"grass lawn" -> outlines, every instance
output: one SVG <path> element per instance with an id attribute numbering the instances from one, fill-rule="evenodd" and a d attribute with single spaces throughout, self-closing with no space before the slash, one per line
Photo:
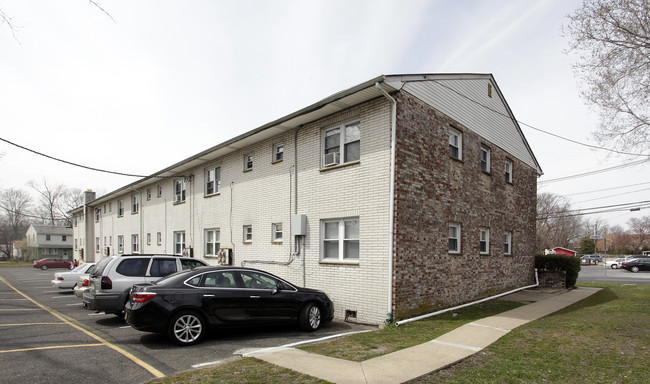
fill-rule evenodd
<path id="1" fill-rule="evenodd" d="M 31 267 L 33 266 L 33 262 L 22 262 L 10 260 L 6 260 L 8 261 L 0 261 L 0 268 L 25 267 Z"/>
<path id="2" fill-rule="evenodd" d="M 563 310 L 515 329 L 484 350 L 455 365 L 413 381 L 415 383 L 648 383 L 650 375 L 648 367 L 650 362 L 650 285 L 606 284 L 579 284 L 605 288 L 588 298 Z M 430 340 L 447 331 L 479 317 L 485 317 L 511 308 L 512 303 L 496 300 L 492 303 L 483 303 L 481 308 L 474 306 L 458 311 L 456 316 L 448 314 L 398 327 L 390 326 L 380 331 L 356 335 L 304 348 L 313 352 L 357 360 L 361 360 Z M 251 358 L 247 358 L 220 366 L 177 374 L 151 383 L 324 383 L 318 379 L 300 374 Z"/>

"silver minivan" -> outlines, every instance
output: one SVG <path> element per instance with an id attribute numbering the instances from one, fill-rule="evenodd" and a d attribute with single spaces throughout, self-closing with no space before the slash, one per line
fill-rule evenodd
<path id="1" fill-rule="evenodd" d="M 127 255 L 111 256 L 99 261 L 95 266 L 93 272 L 89 277 L 89 289 L 83 293 L 83 304 L 85 308 L 99 312 L 112 313 L 123 317 L 124 306 L 128 300 L 130 288 L 135 284 L 150 283 L 170 274 L 179 271 L 208 265 L 204 262 L 193 258 L 170 255 L 156 255 L 131 254 Z"/>

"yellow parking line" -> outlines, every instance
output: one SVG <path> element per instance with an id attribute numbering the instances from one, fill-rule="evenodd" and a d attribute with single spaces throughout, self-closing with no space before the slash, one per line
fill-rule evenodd
<path id="1" fill-rule="evenodd" d="M 54 349 L 71 348 L 87 347 L 104 346 L 104 343 L 97 343 L 93 344 L 80 344 L 74 345 L 56 346 L 40 347 L 28 348 L 9 350 L 0 350 L 0 354 L 5 353 L 23 352 L 27 351 L 48 350 Z"/>
<path id="2" fill-rule="evenodd" d="M 158 378 L 164 377 L 164 374 L 150 365 L 122 348 L 107 341 L 82 327 L 77 321 L 45 306 L 34 300 L 11 285 L 7 280 L 0 276 L 0 280 L 16 292 L 60 320 L 100 342 L 102 344 L 112 349 L 128 358 L 146 370 L 154 376 Z"/>
<path id="3" fill-rule="evenodd" d="M 63 322 L 42 322 L 40 323 L 26 323 L 6 324 L 0 324 L 0 327 L 7 326 L 19 326 L 38 325 L 54 325 L 67 324 Z"/>

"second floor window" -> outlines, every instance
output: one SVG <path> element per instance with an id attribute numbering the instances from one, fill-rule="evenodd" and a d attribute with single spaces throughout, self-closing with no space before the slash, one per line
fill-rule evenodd
<path id="1" fill-rule="evenodd" d="M 360 160 L 360 122 L 354 122 L 328 129 L 323 132 L 323 166 L 329 166 L 356 161 Z"/>
<path id="2" fill-rule="evenodd" d="M 244 171 L 248 171 L 252 170 L 253 166 L 253 155 L 251 154 L 246 154 L 244 157 Z"/>
<path id="3" fill-rule="evenodd" d="M 508 160 L 506 160 L 505 163 L 505 181 L 508 183 L 512 183 L 512 170 L 513 164 L 512 166 L 512 161 Z"/>
<path id="4" fill-rule="evenodd" d="M 281 144 L 275 144 L 273 147 L 273 162 L 278 162 L 283 160 L 284 149 L 283 148 L 283 144 L 279 143 Z"/>
<path id="5" fill-rule="evenodd" d="M 454 129 L 449 129 L 449 154 L 451 158 L 458 159 L 462 159 L 462 134 L 458 131 Z"/>
<path id="6" fill-rule="evenodd" d="M 221 178 L 221 174 L 220 176 L 221 171 L 220 167 L 215 167 L 206 170 L 205 178 L 206 180 L 205 190 L 205 194 L 208 195 L 215 194 L 220 192 Z"/>
<path id="7" fill-rule="evenodd" d="M 461 224 L 451 223 L 449 224 L 449 228 L 448 249 L 449 253 L 460 253 L 461 229 Z"/>
<path id="8" fill-rule="evenodd" d="M 174 203 L 183 202 L 185 201 L 186 197 L 186 183 L 184 179 L 178 179 L 180 180 L 175 180 L 174 185 Z"/>
<path id="9" fill-rule="evenodd" d="M 480 157 L 481 155 L 480 164 L 481 171 L 488 173 L 490 172 L 490 149 L 485 147 L 481 147 L 481 150 Z"/>
<path id="10" fill-rule="evenodd" d="M 124 215 L 124 204 L 123 200 L 118 200 L 117 204 L 118 206 L 118 217 L 120 217 Z"/>
<path id="11" fill-rule="evenodd" d="M 139 211 L 139 197 L 138 195 L 134 195 L 131 197 L 132 209 L 132 213 L 138 213 Z"/>

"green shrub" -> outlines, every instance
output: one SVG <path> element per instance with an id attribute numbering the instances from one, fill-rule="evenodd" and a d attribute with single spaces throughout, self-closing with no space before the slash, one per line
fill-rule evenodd
<path id="1" fill-rule="evenodd" d="M 566 287 L 574 287 L 576 283 L 581 266 L 580 265 L 580 258 L 574 256 L 558 255 L 535 255 L 535 268 L 541 271 L 566 271 Z"/>

